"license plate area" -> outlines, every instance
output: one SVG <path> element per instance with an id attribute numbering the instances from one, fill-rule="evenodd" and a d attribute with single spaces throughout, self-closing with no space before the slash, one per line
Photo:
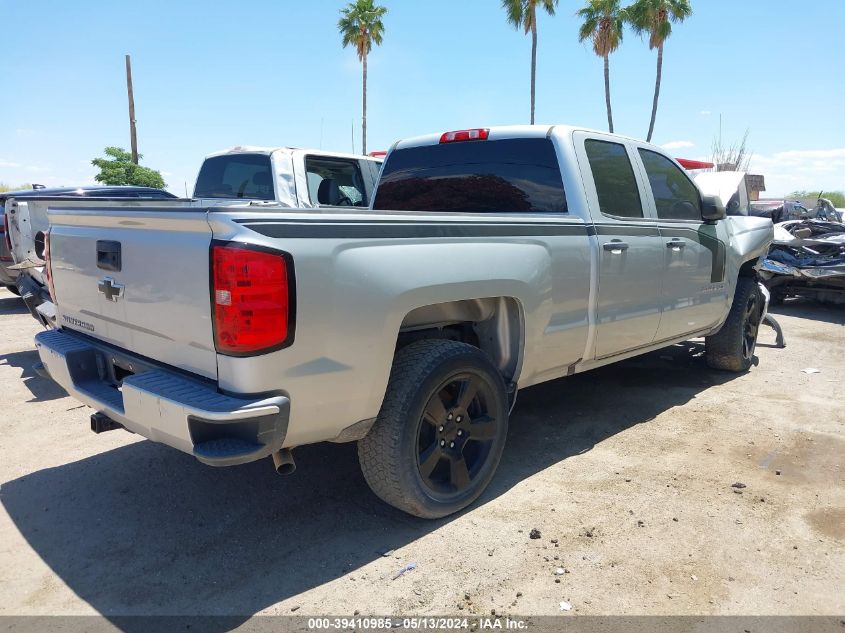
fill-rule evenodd
<path id="1" fill-rule="evenodd" d="M 122 414 L 124 410 L 123 395 L 120 390 L 120 383 L 115 376 L 112 365 L 107 357 L 99 350 L 88 348 L 67 353 L 66 360 L 69 373 L 75 388 L 81 393 L 86 395 L 98 403 L 96 408 L 105 407 L 112 411 Z"/>
<path id="2" fill-rule="evenodd" d="M 95 380 L 105 386 L 120 392 L 124 379 L 149 368 L 145 365 L 141 367 L 136 360 L 106 351 L 95 349 L 91 349 L 73 360 L 72 372 L 75 382 L 88 382 Z"/>

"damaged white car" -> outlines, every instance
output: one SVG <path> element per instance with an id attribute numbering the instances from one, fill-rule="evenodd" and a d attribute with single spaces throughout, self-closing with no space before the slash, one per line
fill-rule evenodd
<path id="1" fill-rule="evenodd" d="M 845 224 L 820 220 L 794 220 L 775 225 L 775 239 L 760 271 L 761 277 L 771 294 L 772 304 L 780 304 L 788 297 L 798 296 L 828 303 L 845 304 Z"/>

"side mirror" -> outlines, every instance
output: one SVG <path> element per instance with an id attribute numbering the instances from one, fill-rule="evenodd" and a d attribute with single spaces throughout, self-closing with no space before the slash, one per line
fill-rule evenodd
<path id="1" fill-rule="evenodd" d="M 701 216 L 704 223 L 713 224 L 726 217 L 726 210 L 721 200 L 718 196 L 710 195 L 702 195 Z"/>

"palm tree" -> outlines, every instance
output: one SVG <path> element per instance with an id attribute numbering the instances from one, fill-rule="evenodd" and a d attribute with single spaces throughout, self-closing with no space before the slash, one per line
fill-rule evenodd
<path id="1" fill-rule="evenodd" d="M 382 19 L 387 13 L 387 8 L 375 5 L 373 0 L 355 0 L 341 10 L 341 17 L 338 22 L 338 29 L 342 36 L 342 44 L 344 48 L 351 45 L 355 47 L 363 68 L 362 116 L 362 153 L 366 154 L 367 148 L 367 58 L 372 48 L 372 44 L 381 45 L 383 39 L 384 27 Z"/>
<path id="2" fill-rule="evenodd" d="M 578 11 L 577 15 L 584 20 L 579 31 L 579 41 L 591 40 L 594 52 L 604 60 L 604 77 L 606 104 L 609 130 L 612 134 L 614 130 L 612 114 L 610 90 L 609 56 L 618 48 L 622 40 L 625 18 L 625 10 L 621 8 L 619 0 L 589 0 L 587 6 Z"/>
<path id="3" fill-rule="evenodd" d="M 526 34 L 531 32 L 532 38 L 531 70 L 530 105 L 530 123 L 534 125 L 535 113 L 536 60 L 537 46 L 537 30 L 536 15 L 538 5 L 550 15 L 554 15 L 558 0 L 502 0 L 502 7 L 506 10 L 508 20 L 516 29 L 523 28 Z"/>
<path id="4" fill-rule="evenodd" d="M 655 124 L 662 74 L 663 51 L 665 42 L 672 33 L 672 23 L 680 23 L 692 14 L 692 9 L 689 0 L 637 0 L 628 10 L 629 21 L 638 34 L 649 34 L 649 49 L 657 49 L 657 69 L 652 111 L 647 140 L 651 141 Z"/>

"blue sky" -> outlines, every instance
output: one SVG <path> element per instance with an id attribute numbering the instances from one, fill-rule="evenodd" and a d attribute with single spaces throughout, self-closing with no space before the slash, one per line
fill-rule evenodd
<path id="1" fill-rule="evenodd" d="M 0 182 L 74 185 L 94 182 L 90 161 L 108 145 L 129 146 L 123 54 L 132 54 L 139 146 L 145 164 L 162 171 L 170 189 L 181 195 L 190 190 L 204 154 L 238 144 L 288 145 L 346 151 L 360 148 L 360 65 L 353 50 L 341 48 L 336 23 L 343 0 L 274 1 L 147 0 L 143 2 L 0 0 L 4 36 L 0 59 Z M 755 155 L 751 168 L 767 176 L 768 194 L 780 195 L 795 189 L 845 189 L 845 48 L 841 31 L 845 18 L 845 1 L 692 0 L 694 16 L 677 27 L 665 50 L 664 79 L 654 141 L 682 157 L 706 158 L 722 117 L 722 138 L 732 142 L 750 128 L 749 144 Z M 498 0 L 381 0 L 388 9 L 384 44 L 370 55 L 369 128 L 368 150 L 385 149 L 398 138 L 453 129 L 528 122 L 530 39 L 507 24 Z M 537 121 L 606 128 L 601 60 L 577 40 L 579 0 L 561 0 L 556 17 L 539 18 Z M 640 138 L 646 135 L 654 80 L 655 53 L 629 31 L 620 50 L 610 58 L 615 131 Z"/>

